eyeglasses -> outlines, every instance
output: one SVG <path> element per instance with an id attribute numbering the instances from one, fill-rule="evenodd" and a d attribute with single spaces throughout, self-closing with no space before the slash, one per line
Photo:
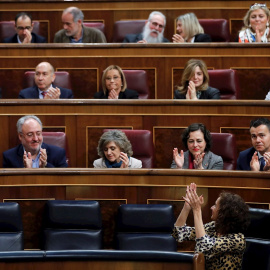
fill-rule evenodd
<path id="1" fill-rule="evenodd" d="M 115 80 L 113 81 L 120 79 L 120 77 L 118 76 L 114 76 L 112 77 L 106 77 L 106 80 L 108 81 Z"/>
<path id="2" fill-rule="evenodd" d="M 31 132 L 30 132 L 26 134 L 25 134 L 22 132 L 19 133 L 30 139 L 31 138 L 35 137 L 35 136 L 39 137 L 42 136 L 42 132 L 40 131 L 35 132 L 37 133 Z"/>
<path id="3" fill-rule="evenodd" d="M 15 27 L 20 31 L 22 31 L 26 29 L 27 30 L 29 30 L 33 27 L 32 26 L 28 26 L 24 27 L 18 26 L 19 27 Z"/>
<path id="4" fill-rule="evenodd" d="M 164 27 L 164 25 L 159 24 L 156 22 L 151 22 L 151 24 L 155 27 L 159 27 L 157 28 L 163 29 Z"/>
<path id="5" fill-rule="evenodd" d="M 255 3 L 251 5 L 250 8 L 250 9 L 254 9 L 256 7 L 266 7 L 266 4 Z"/>

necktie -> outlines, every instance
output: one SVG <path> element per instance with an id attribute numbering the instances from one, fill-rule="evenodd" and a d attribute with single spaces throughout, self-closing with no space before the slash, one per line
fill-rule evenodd
<path id="1" fill-rule="evenodd" d="M 263 157 L 261 157 L 260 160 L 260 171 L 263 171 L 263 169 L 265 165 L 265 161 Z"/>
<path id="2" fill-rule="evenodd" d="M 44 92 L 44 91 L 40 93 L 43 95 L 43 100 L 45 96 L 46 96 L 47 92 Z"/>

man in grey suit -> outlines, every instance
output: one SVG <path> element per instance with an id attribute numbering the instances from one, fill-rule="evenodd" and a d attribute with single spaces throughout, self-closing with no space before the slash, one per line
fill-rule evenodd
<path id="1" fill-rule="evenodd" d="M 54 37 L 54 43 L 106 43 L 106 39 L 103 33 L 99 30 L 95 28 L 87 27 L 83 25 L 84 14 L 79 8 L 75 7 L 69 7 L 63 11 L 62 18 L 63 28 L 56 33 Z"/>

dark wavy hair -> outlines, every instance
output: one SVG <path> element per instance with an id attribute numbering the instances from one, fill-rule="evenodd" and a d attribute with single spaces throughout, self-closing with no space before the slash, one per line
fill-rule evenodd
<path id="1" fill-rule="evenodd" d="M 204 140 L 206 141 L 206 145 L 205 152 L 207 152 L 210 150 L 212 143 L 210 131 L 206 129 L 206 127 L 201 123 L 194 123 L 187 127 L 182 134 L 182 141 L 187 150 L 188 149 L 187 140 L 188 142 L 190 132 L 195 132 L 193 131 L 201 130 L 204 136 Z"/>
<path id="2" fill-rule="evenodd" d="M 270 132 L 270 120 L 266 118 L 256 118 L 258 119 L 251 120 L 250 124 L 250 128 L 252 127 L 256 128 L 261 125 L 266 125 L 266 126 Z"/>
<path id="3" fill-rule="evenodd" d="M 223 235 L 234 233 L 244 233 L 249 225 L 249 217 L 248 213 L 249 209 L 248 205 L 245 202 L 239 195 L 227 192 L 222 192 L 219 197 L 220 197 L 218 214 L 215 225 L 217 232 Z"/>

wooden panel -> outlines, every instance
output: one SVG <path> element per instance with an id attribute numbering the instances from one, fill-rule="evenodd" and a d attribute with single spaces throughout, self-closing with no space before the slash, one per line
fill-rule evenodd
<path id="1" fill-rule="evenodd" d="M 130 270 L 138 269 L 159 270 L 167 269 L 174 270 L 179 270 L 179 266 L 183 270 L 190 270 L 194 269 L 192 264 L 187 263 L 175 262 L 159 262 L 137 261 L 107 261 L 103 260 L 99 261 L 93 260 L 65 260 L 57 261 L 53 260 L 51 261 L 34 261 L 26 262 L 28 261 L 18 262 L 0 262 L 1 269 L 10 270 L 20 270 L 31 269 L 48 270 L 46 269 L 55 270 L 59 270 L 57 269 L 66 270 L 82 269 L 87 270 L 98 270 L 102 269 L 113 270 L 121 269 Z M 201 266 L 203 268 L 196 268 L 200 270 L 205 268 Z"/>
<path id="2" fill-rule="evenodd" d="M 116 223 L 118 207 L 123 204 L 126 204 L 127 202 L 126 200 L 114 199 L 103 199 L 105 200 L 92 198 L 90 200 L 95 200 L 99 202 L 101 210 L 102 221 L 103 237 L 103 249 L 106 249 L 115 248 L 114 239 L 115 234 L 114 234 L 116 227 Z M 89 199 L 85 198 L 82 200 L 87 200 Z M 81 199 L 77 199 L 77 200 L 81 200 Z"/>
<path id="3" fill-rule="evenodd" d="M 93 98 L 95 92 L 97 92 L 99 88 L 99 72 L 100 72 L 98 68 L 77 68 L 75 69 L 67 68 L 65 69 L 56 69 L 58 70 L 65 71 L 69 72 L 70 76 L 71 84 L 71 89 L 73 90 L 74 98 L 79 99 L 89 99 Z"/>

